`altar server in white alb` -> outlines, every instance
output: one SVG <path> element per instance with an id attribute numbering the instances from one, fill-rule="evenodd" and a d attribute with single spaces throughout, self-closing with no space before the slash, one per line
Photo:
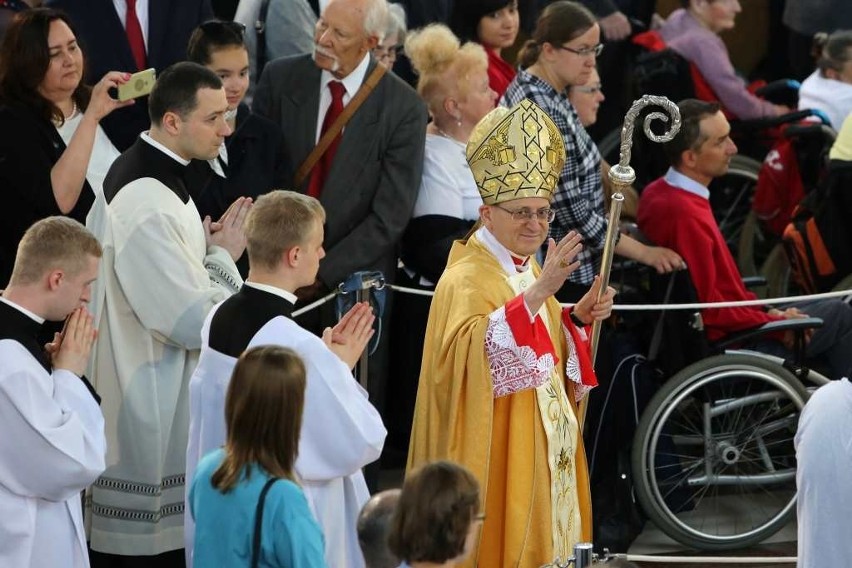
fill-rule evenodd
<path id="1" fill-rule="evenodd" d="M 92 319 L 84 305 L 89 301 L 91 285 L 96 276 L 102 249 L 95 238 L 78 222 L 66 217 L 47 217 L 29 228 L 20 242 L 11 279 L 0 298 L 0 567 L 35 568 L 53 567 L 84 568 L 89 566 L 83 523 L 80 494 L 103 471 L 106 448 L 103 419 L 97 397 L 83 376 L 96 334 Z M 61 321 L 70 315 L 63 332 L 45 349 L 38 336 L 45 321 Z"/>
<path id="2" fill-rule="evenodd" d="M 329 328 L 320 338 L 303 329 L 291 317 L 296 289 L 314 282 L 322 258 L 325 214 L 316 198 L 280 189 L 259 197 L 245 223 L 250 270 L 245 284 L 239 292 L 215 308 L 205 322 L 202 332 L 203 347 L 199 364 L 190 382 L 190 437 L 187 453 L 187 472 L 192 471 L 204 454 L 221 446 L 225 440 L 224 410 L 225 394 L 237 358 L 246 349 L 260 345 L 278 345 L 292 348 L 304 361 L 307 371 L 306 399 L 296 469 L 311 509 L 324 532 L 327 564 L 336 568 L 356 568 L 364 566 L 357 538 L 356 523 L 360 509 L 370 496 L 360 468 L 379 458 L 387 434 L 380 416 L 351 372 L 373 333 L 374 316 L 368 304 L 357 304 L 333 329 Z"/>
<path id="3" fill-rule="evenodd" d="M 179 63 L 161 72 L 148 103 L 152 127 L 114 162 L 104 182 L 104 196 L 95 201 L 95 210 L 104 220 L 104 258 L 94 308 L 100 332 L 93 356 L 91 378 L 102 397 L 108 444 L 107 469 L 92 489 L 91 542 L 93 563 L 107 566 L 120 565 L 120 557 L 145 557 L 145 565 L 183 565 L 183 525 L 185 482 L 185 460 L 189 419 L 188 382 L 199 356 L 201 327 L 210 309 L 239 289 L 242 282 L 234 261 L 244 252 L 245 238 L 242 227 L 251 200 L 238 199 L 218 222 L 200 218 L 184 178 L 190 159 L 215 159 L 225 136 L 230 132 L 224 116 L 228 104 L 221 80 L 212 71 L 193 63 Z"/>

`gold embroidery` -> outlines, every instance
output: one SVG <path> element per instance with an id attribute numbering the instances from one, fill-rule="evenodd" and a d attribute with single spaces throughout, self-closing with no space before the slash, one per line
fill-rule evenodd
<path id="1" fill-rule="evenodd" d="M 564 559 L 572 554 L 574 545 L 581 540 L 580 513 L 576 482 L 575 457 L 577 449 L 579 427 L 558 369 L 553 370 L 549 382 L 536 389 L 538 405 L 547 440 L 551 486 L 552 534 L 554 555 Z M 509 283 L 516 292 L 520 292 L 522 280 L 528 288 L 534 279 L 530 271 L 509 277 Z M 548 329 L 552 329 L 546 310 L 543 306 L 539 313 Z M 572 348 L 570 336 L 564 336 L 568 344 L 568 353 Z"/>

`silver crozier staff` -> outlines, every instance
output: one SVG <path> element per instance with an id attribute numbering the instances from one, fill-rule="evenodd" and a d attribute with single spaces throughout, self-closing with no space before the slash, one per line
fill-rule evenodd
<path id="1" fill-rule="evenodd" d="M 622 190 L 635 182 L 636 177 L 634 169 L 629 165 L 631 154 L 635 121 L 644 108 L 652 105 L 661 107 L 666 110 L 671 117 L 671 125 L 667 132 L 661 135 L 654 134 L 651 129 L 652 121 L 658 119 L 665 123 L 670 121 L 669 116 L 661 112 L 651 112 L 644 118 L 643 129 L 646 136 L 655 143 L 663 143 L 672 140 L 681 127 L 680 113 L 676 104 L 661 96 L 645 95 L 634 102 L 626 114 L 621 133 L 620 156 L 619 163 L 610 169 L 609 176 L 614 188 L 603 252 L 600 272 L 601 284 L 597 300 L 601 301 L 608 287 L 621 211 L 624 199 Z M 592 325 L 591 348 L 591 358 L 594 366 L 598 347 L 602 322 L 596 319 Z M 588 402 L 588 396 L 580 402 L 579 415 L 579 423 L 582 431 L 584 425 Z"/>

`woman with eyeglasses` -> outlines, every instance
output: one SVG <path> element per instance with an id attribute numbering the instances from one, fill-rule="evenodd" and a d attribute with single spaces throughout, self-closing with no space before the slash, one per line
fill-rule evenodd
<path id="1" fill-rule="evenodd" d="M 219 219 L 238 197 L 245 196 L 254 198 L 282 185 L 283 175 L 279 168 L 282 163 L 284 137 L 278 125 L 259 115 L 253 113 L 243 101 L 249 85 L 249 66 L 248 53 L 244 40 L 245 25 L 235 22 L 212 20 L 197 26 L 190 38 L 187 51 L 187 59 L 205 66 L 215 72 L 223 81 L 228 104 L 226 119 L 232 130 L 220 149 L 218 158 L 207 163 L 194 162 L 191 169 L 192 181 L 189 185 L 198 189 L 193 198 L 202 218 L 208 215 L 213 219 Z M 248 270 L 247 258 L 245 254 L 236 264 L 245 278 Z"/>
<path id="2" fill-rule="evenodd" d="M 519 24 L 518 0 L 461 0 L 454 3 L 449 26 L 462 41 L 474 41 L 484 46 L 488 59 L 488 73 L 490 87 L 497 93 L 498 97 L 502 95 L 515 76 L 516 68 L 502 57 L 503 50 L 511 48 L 517 39 Z"/>
<path id="3" fill-rule="evenodd" d="M 406 15 L 405 9 L 401 3 L 388 3 L 388 17 L 384 35 L 378 44 L 372 51 L 373 57 L 381 64 L 392 70 L 406 37 L 407 32 Z"/>
<path id="4" fill-rule="evenodd" d="M 789 112 L 791 108 L 764 100 L 749 92 L 745 83 L 737 74 L 731 62 L 727 48 L 718 34 L 734 28 L 736 15 L 741 11 L 739 0 L 681 0 L 681 8 L 673 11 L 659 30 L 660 35 L 667 47 L 676 52 L 696 67 L 726 111 L 738 119 L 754 119 L 779 115 Z"/>
<path id="5" fill-rule="evenodd" d="M 102 193 L 102 184 L 109 168 L 119 153 L 100 126 L 100 121 L 116 109 L 133 104 L 133 100 L 121 103 L 110 96 L 110 89 L 128 81 L 129 73 L 109 72 L 92 88 L 83 83 L 85 61 L 71 21 L 63 12 L 46 8 L 38 8 L 18 13 L 0 46 L 0 141 L 0 185 L 4 194 L 0 225 L 0 288 L 7 283 L 14 263 L 17 246 L 26 229 L 37 220 L 54 215 L 67 215 L 84 224 L 97 194 Z"/>
<path id="6" fill-rule="evenodd" d="M 594 70 L 586 83 L 579 85 L 574 85 L 569 88 L 568 98 L 575 110 L 583 127 L 587 128 L 597 121 L 599 107 L 605 98 L 602 88 L 601 80 L 597 70 Z M 621 219 L 628 219 L 635 220 L 638 210 L 638 195 L 633 187 L 628 187 L 622 192 L 625 198 L 622 206 Z M 602 159 L 601 164 L 602 181 L 605 210 L 609 212 L 613 187 L 609 181 L 608 174 L 611 166 L 606 160 Z"/>
<path id="7" fill-rule="evenodd" d="M 404 560 L 400 568 L 450 568 L 458 565 L 476 550 L 480 527 L 485 517 L 480 511 L 479 484 L 471 473 L 460 465 L 447 461 L 437 461 L 423 466 L 405 479 L 396 509 L 391 519 L 388 540 L 389 547 L 396 557 Z"/>
<path id="8" fill-rule="evenodd" d="M 578 232 L 584 239 L 582 252 L 577 256 L 580 267 L 571 274 L 556 297 L 562 301 L 576 302 L 587 292 L 599 270 L 608 222 L 605 216 L 601 174 L 601 157 L 596 145 L 586 131 L 566 93 L 570 87 L 587 83 L 596 69 L 596 57 L 602 50 L 600 28 L 593 14 L 580 4 L 566 0 L 561 0 L 548 5 L 541 13 L 531 39 L 527 41 L 517 58 L 521 69 L 501 100 L 501 105 L 512 106 L 525 99 L 530 99 L 548 113 L 560 130 L 567 154 L 552 205 L 557 215 L 550 227 L 550 234 L 557 242 L 572 230 Z M 619 235 L 615 253 L 654 267 L 659 272 L 668 272 L 682 267 L 682 260 L 678 254 L 666 248 L 648 246 L 627 235 Z"/>

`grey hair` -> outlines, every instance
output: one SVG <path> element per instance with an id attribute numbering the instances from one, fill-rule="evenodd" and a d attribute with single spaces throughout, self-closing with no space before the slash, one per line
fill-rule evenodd
<path id="1" fill-rule="evenodd" d="M 388 4 L 387 0 L 366 0 L 364 23 L 364 29 L 368 36 L 374 36 L 380 40 L 384 37 L 388 18 Z"/>
<path id="2" fill-rule="evenodd" d="M 383 38 L 382 37 L 381 43 L 388 37 L 395 34 L 398 36 L 398 43 L 403 44 L 407 31 L 407 18 L 404 6 L 399 3 L 388 3 L 388 16 Z"/>

